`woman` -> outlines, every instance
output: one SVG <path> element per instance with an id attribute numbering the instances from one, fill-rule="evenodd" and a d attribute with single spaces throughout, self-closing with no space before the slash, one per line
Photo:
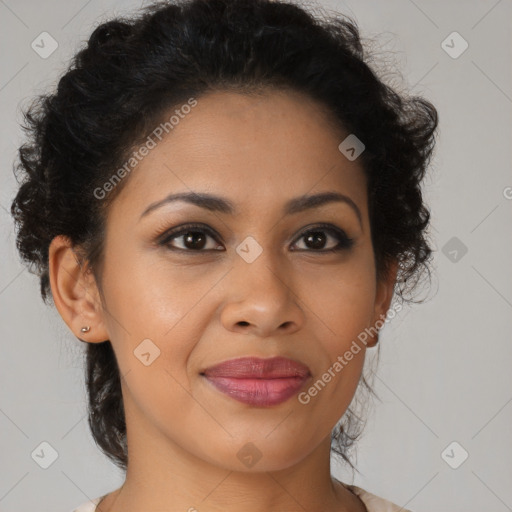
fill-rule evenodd
<path id="1" fill-rule="evenodd" d="M 330 473 L 331 449 L 352 467 L 348 451 L 358 434 L 356 416 L 349 407 L 360 383 L 370 388 L 361 374 L 367 348 L 375 347 L 393 299 L 413 290 L 432 255 L 426 234 L 430 214 L 422 199 L 421 186 L 434 146 L 438 112 L 426 99 L 401 97 L 370 70 L 355 22 L 341 16 L 321 19 L 292 3 L 263 0 L 191 0 L 186 2 L 153 4 L 134 17 L 99 24 L 60 81 L 56 93 L 39 97 L 26 114 L 30 139 L 21 148 L 17 173 L 25 178 L 12 205 L 21 256 L 39 272 L 43 300 L 51 299 L 71 331 L 86 344 L 89 423 L 95 442 L 127 475 L 121 488 L 83 504 L 76 511 L 131 512 L 138 510 L 251 511 L 380 512 L 404 509 L 361 488 L 337 480 Z"/>

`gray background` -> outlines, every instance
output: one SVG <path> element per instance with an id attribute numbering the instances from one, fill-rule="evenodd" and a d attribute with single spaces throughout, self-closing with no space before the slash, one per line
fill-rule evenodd
<path id="1" fill-rule="evenodd" d="M 374 385 L 383 402 L 376 402 L 358 449 L 356 484 L 416 512 L 499 511 L 512 510 L 512 386 L 510 329 L 512 325 L 512 239 L 510 231 L 512 207 L 511 142 L 512 79 L 511 0 L 487 1 L 333 0 L 317 4 L 355 16 L 364 37 L 375 37 L 392 66 L 403 74 L 406 88 L 431 100 L 440 112 L 439 141 L 424 190 L 432 211 L 435 275 L 425 303 L 406 308 L 385 327 L 381 337 L 381 359 Z M 38 280 L 24 269 L 15 252 L 13 224 L 8 211 L 17 187 L 11 167 L 21 140 L 20 103 L 50 87 L 97 23 L 141 5 L 133 1 L 0 1 L 1 73 L 0 77 L 1 149 L 0 229 L 2 234 L 0 288 L 1 341 L 0 380 L 0 511 L 70 511 L 81 503 L 121 486 L 123 474 L 96 448 L 87 426 L 81 345 L 55 311 L 41 303 Z M 45 440 L 58 452 L 58 459 L 47 469 L 42 469 L 30 455 Z M 58 41 L 58 49 L 44 60 L 30 46 L 43 30 Z M 468 42 L 469 48 L 457 58 L 450 57 L 441 44 L 454 30 Z M 350 474 L 336 466 L 332 468 L 338 478 L 351 482 Z M 456 470 L 446 464 L 459 462 L 463 448 L 470 455 Z M 461 41 L 447 39 L 455 52 Z M 444 451 L 454 440 L 461 446 L 455 449 Z"/>

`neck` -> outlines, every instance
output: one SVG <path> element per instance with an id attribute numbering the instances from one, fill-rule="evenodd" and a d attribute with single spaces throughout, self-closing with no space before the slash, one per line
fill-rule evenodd
<path id="1" fill-rule="evenodd" d="M 330 476 L 330 435 L 325 437 L 319 445 L 305 457 L 284 468 L 270 469 L 271 462 L 261 459 L 266 465 L 257 463 L 245 472 L 217 465 L 210 461 L 201 453 L 194 454 L 189 446 L 187 450 L 172 441 L 153 425 L 140 418 L 130 418 L 130 410 L 126 408 L 128 430 L 127 437 L 129 460 L 125 481 L 122 487 L 102 500 L 97 508 L 97 512 L 133 512 L 143 510 L 156 510 L 198 512 L 238 512 L 243 508 L 244 512 L 303 512 L 308 509 L 317 512 L 366 512 L 365 508 L 359 498 Z"/>

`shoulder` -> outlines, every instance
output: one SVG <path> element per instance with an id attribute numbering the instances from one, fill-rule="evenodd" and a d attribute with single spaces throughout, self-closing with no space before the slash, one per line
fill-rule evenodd
<path id="1" fill-rule="evenodd" d="M 95 498 L 84 503 L 83 503 L 72 511 L 73 512 L 95 512 L 98 504 L 102 498 L 104 496 L 100 496 L 100 497 Z"/>
<path id="2" fill-rule="evenodd" d="M 385 499 L 375 495 L 357 486 L 343 483 L 344 486 L 360 498 L 369 512 L 412 512 L 409 510 L 401 507 Z"/>
<path id="3" fill-rule="evenodd" d="M 341 482 L 344 486 L 360 498 L 369 512 L 412 512 L 409 510 L 401 507 L 383 498 L 377 496 L 357 486 L 348 484 Z M 102 500 L 102 496 L 92 499 L 82 504 L 71 512 L 95 512 L 97 504 Z"/>

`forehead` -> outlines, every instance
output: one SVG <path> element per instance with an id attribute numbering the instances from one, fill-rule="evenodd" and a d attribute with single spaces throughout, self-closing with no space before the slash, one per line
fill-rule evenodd
<path id="1" fill-rule="evenodd" d="M 168 135 L 164 136 L 132 170 L 125 187 L 113 204 L 113 208 L 138 218 L 147 205 L 173 192 L 207 192 L 232 199 L 241 210 L 255 208 L 280 208 L 290 198 L 309 193 L 331 190 L 348 195 L 364 210 L 366 203 L 366 180 L 361 166 L 357 161 L 350 161 L 338 150 L 338 145 L 349 134 L 338 127 L 322 105 L 297 91 L 271 91 L 256 95 L 248 95 L 231 92 L 214 92 L 197 98 L 197 104 L 179 117 L 179 121 Z M 180 106 L 175 106 L 163 119 L 169 118 Z"/>

